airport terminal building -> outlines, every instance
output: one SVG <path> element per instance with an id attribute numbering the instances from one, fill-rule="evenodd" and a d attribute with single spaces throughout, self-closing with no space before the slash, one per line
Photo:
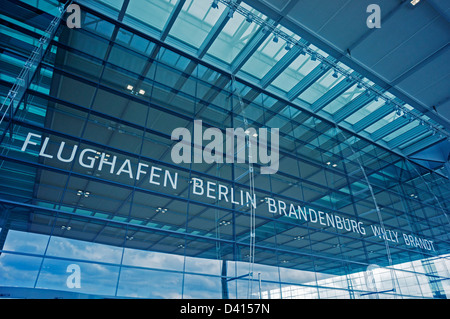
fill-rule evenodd
<path id="1" fill-rule="evenodd" d="M 326 298 L 359 299 L 450 298 L 450 145 L 448 20 L 434 1 L 381 1 L 381 29 L 370 25 L 366 8 L 371 1 L 326 1 L 330 7 L 318 7 L 316 1 L 210 0 L 84 0 L 66 4 L 55 0 L 3 0 L 0 10 L 0 119 L 0 297 L 5 298 L 164 298 L 263 299 Z M 394 32 L 402 22 L 404 34 Z"/>

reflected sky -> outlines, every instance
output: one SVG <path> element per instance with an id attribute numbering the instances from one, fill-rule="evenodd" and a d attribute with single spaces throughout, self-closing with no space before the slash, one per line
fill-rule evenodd
<path id="1" fill-rule="evenodd" d="M 6 240 L 3 252 L 0 256 L 0 286 L 16 286 L 32 288 L 42 288 L 98 295 L 139 298 L 177 298 L 222 298 L 221 273 L 222 261 L 125 248 L 115 247 L 53 236 L 49 236 L 10 230 Z M 251 298 L 259 298 L 259 292 L 262 298 L 313 298 L 320 297 L 337 298 L 341 297 L 348 298 L 348 279 L 352 282 L 354 290 L 361 291 L 360 298 L 365 296 L 367 273 L 359 272 L 342 276 L 338 276 L 286 268 L 255 264 L 253 267 L 254 279 Z M 393 272 L 383 268 L 375 268 L 373 275 L 376 279 L 378 291 L 392 289 L 392 274 L 403 295 L 431 297 L 432 294 L 423 260 L 395 265 Z M 239 280 L 234 279 L 249 273 L 249 263 L 241 261 L 236 262 L 228 261 L 228 289 L 230 298 L 246 298 L 249 290 L 248 276 Z M 450 265 L 447 256 L 432 263 L 435 274 L 448 278 Z M 80 288 L 70 288 L 67 283 L 68 277 L 74 273 L 67 267 L 73 263 L 80 267 Z M 450 286 L 445 279 L 440 287 L 445 293 L 450 294 Z M 259 289 L 258 278 L 261 278 L 261 293 Z"/>

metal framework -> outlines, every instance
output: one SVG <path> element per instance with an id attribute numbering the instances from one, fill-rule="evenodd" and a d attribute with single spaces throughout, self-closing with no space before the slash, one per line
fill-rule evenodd
<path id="1" fill-rule="evenodd" d="M 17 127 L 33 130 L 120 155 L 134 157 L 176 169 L 188 176 L 184 191 L 188 190 L 190 177 L 195 176 L 231 184 L 236 187 L 253 188 L 258 194 L 302 202 L 287 192 L 294 187 L 320 189 L 324 192 L 308 198 L 320 209 L 354 215 L 340 210 L 349 205 L 355 211 L 361 206 L 373 207 L 372 202 L 377 196 L 390 198 L 388 202 L 382 204 L 375 201 L 375 210 L 383 225 L 404 217 L 415 233 L 437 232 L 436 228 L 442 226 L 441 215 L 448 219 L 445 210 L 450 205 L 444 191 L 437 196 L 422 175 L 429 172 L 410 164 L 405 158 L 386 146 L 378 147 L 376 142 L 394 131 L 407 120 L 401 117 L 376 131 L 369 137 L 354 135 L 354 131 L 363 130 L 392 111 L 392 106 L 387 103 L 354 125 L 352 129 L 336 126 L 335 119 L 343 120 L 376 99 L 375 95 L 362 94 L 346 104 L 331 119 L 320 114 L 327 105 L 357 83 L 358 74 L 352 73 L 349 80 L 342 80 L 305 109 L 296 104 L 297 97 L 313 85 L 338 64 L 334 58 L 327 57 L 288 92 L 280 95 L 270 88 L 272 82 L 296 59 L 304 53 L 302 47 L 314 54 L 306 41 L 300 41 L 300 46 L 292 47 L 257 84 L 246 79 L 240 70 L 271 33 L 259 30 L 226 70 L 206 60 L 208 50 L 231 18 L 230 9 L 225 10 L 194 55 L 172 46 L 171 29 L 187 1 L 177 2 L 158 38 L 137 30 L 123 22 L 130 1 L 124 1 L 116 20 L 85 5 L 82 10 L 114 26 L 110 38 L 106 40 L 98 34 L 83 28 L 75 32 L 107 42 L 107 48 L 102 58 L 92 56 L 59 39 L 50 42 L 51 47 L 92 61 L 101 66 L 100 76 L 94 80 L 45 60 L 39 63 L 38 69 L 49 71 L 52 76 L 71 79 L 95 89 L 89 106 L 76 104 L 58 97 L 55 92 L 43 93 L 28 85 L 24 97 L 36 97 L 50 104 L 68 108 L 86 116 L 81 135 L 61 131 L 6 114 L 2 115 Z M 416 253 L 423 258 L 434 258 L 435 254 L 404 247 L 389 247 L 386 241 L 381 242 L 374 238 L 356 238 L 350 234 L 339 234 L 336 244 L 329 238 L 337 234 L 331 229 L 320 229 L 276 216 L 257 215 L 243 207 L 227 207 L 194 199 L 148 189 L 137 183 L 132 185 L 68 169 L 54 167 L 45 163 L 2 153 L 0 159 L 3 163 L 13 163 L 43 173 L 47 172 L 122 189 L 127 194 L 121 204 L 111 211 L 103 210 L 103 217 L 98 217 L 94 209 L 87 217 L 78 213 L 80 201 L 75 205 L 68 205 L 62 199 L 72 191 L 69 179 L 64 183 L 61 199 L 53 208 L 44 206 L 35 194 L 32 202 L 26 203 L 2 197 L 3 216 L 6 221 L 13 211 L 21 210 L 29 212 L 29 218 L 42 217 L 50 228 L 50 234 L 56 236 L 63 232 L 56 226 L 59 219 L 83 223 L 84 230 L 93 225 L 102 225 L 89 241 L 107 243 L 103 236 L 112 228 L 117 229 L 118 238 L 109 238 L 117 246 L 149 250 L 156 249 L 165 242 L 163 237 L 171 238 L 178 246 L 170 248 L 172 253 L 188 256 L 213 256 L 222 261 L 222 296 L 229 296 L 224 283 L 241 280 L 243 276 L 232 276 L 227 273 L 226 260 L 238 260 L 286 266 L 295 269 L 306 269 L 304 258 L 313 260 L 314 269 L 319 272 L 340 273 L 364 269 L 368 264 L 354 255 L 352 246 L 356 241 L 361 242 L 361 251 L 373 261 L 392 269 L 392 260 L 399 262 L 410 259 L 409 253 Z M 313 146 L 320 156 L 320 161 L 286 149 L 280 150 L 280 156 L 287 162 L 294 162 L 300 173 L 300 165 L 311 167 L 307 175 L 283 171 L 271 178 L 269 190 L 262 186 L 248 174 L 239 180 L 236 175 L 237 165 L 233 165 L 231 180 L 209 171 L 203 171 L 190 167 L 179 167 L 164 160 L 164 156 L 157 157 L 144 155 L 142 147 L 146 134 L 170 142 L 170 135 L 149 125 L 148 114 L 153 110 L 190 122 L 210 108 L 219 94 L 228 94 L 231 107 L 223 111 L 233 122 L 263 126 L 282 115 L 289 120 L 279 136 L 292 142 L 295 150 Z M 132 215 L 131 211 L 137 192 L 167 200 L 167 206 L 183 203 L 187 205 L 185 221 L 181 226 L 162 227 Z M 113 46 L 132 51 L 116 41 L 121 29 L 129 31 L 154 44 L 149 55 L 133 52 L 147 61 L 141 74 L 128 70 L 109 61 Z M 111 143 L 103 144 L 84 135 L 87 124 L 93 118 L 100 118 L 116 124 L 111 130 L 134 130 L 140 133 L 141 144 L 138 151 L 132 152 Z M 136 80 L 135 87 L 149 83 L 154 91 L 158 89 L 174 93 L 167 105 L 158 104 L 106 84 L 102 79 L 107 69 L 116 70 Z M 139 124 L 123 117 L 123 113 L 117 115 L 97 110 L 93 106 L 100 90 L 147 107 L 145 123 Z M 263 108 L 264 112 L 257 118 L 250 118 L 243 112 L 238 114 L 233 106 L 233 95 L 238 97 L 239 111 L 254 104 L 260 94 L 275 100 L 275 104 Z M 187 67 L 180 71 L 161 60 L 161 53 L 166 49 L 188 59 Z M 183 114 L 170 106 L 176 95 L 196 102 L 196 109 L 192 115 Z M 409 186 L 417 179 L 422 179 L 421 183 L 434 198 L 424 200 L 410 196 Z M 179 77 L 173 86 L 158 81 L 155 70 L 152 77 L 147 75 L 152 68 L 171 71 Z M 215 216 L 215 225 L 202 231 L 192 225 L 211 211 L 222 212 Z M 191 77 L 209 89 L 202 96 L 184 91 L 183 87 Z M 420 127 L 391 140 L 391 145 L 396 147 L 412 139 L 426 128 Z M 301 242 L 296 235 L 280 244 L 281 238 L 294 230 L 303 230 L 308 238 L 308 244 L 299 244 L 298 249 L 290 249 Z M 199 65 L 218 74 L 215 82 L 204 81 L 197 75 Z M 335 196 L 350 199 L 331 208 L 323 203 L 321 199 Z M 241 217 L 252 220 L 250 238 L 254 240 L 247 244 L 249 229 L 241 230 Z M 232 230 L 229 235 L 219 230 L 221 220 L 230 220 Z M 416 210 L 443 211 L 430 217 L 416 215 Z M 434 234 L 444 246 L 449 244 L 448 233 Z M 161 239 L 147 242 L 137 239 L 160 233 Z M 129 209 L 128 216 L 121 220 L 115 219 L 123 209 Z M 266 283 L 289 284 L 289 281 L 265 279 Z M 368 220 L 369 210 L 357 216 L 358 220 Z M 308 132 L 297 135 L 296 130 L 302 126 L 308 127 Z M 350 281 L 348 288 L 351 293 L 367 293 L 353 288 Z M 318 173 L 325 172 L 325 184 L 317 179 Z M 204 120 L 205 127 L 214 127 L 215 123 L 210 120 Z M 365 183 L 369 186 L 358 191 L 353 186 Z M 5 144 L 10 150 L 17 146 L 12 140 Z M 374 84 L 370 89 L 379 93 L 384 90 Z M 253 271 L 249 271 L 247 280 L 253 284 Z M 342 163 L 340 168 L 331 167 L 332 161 Z M 326 142 L 315 144 L 322 136 L 328 138 Z M 201 207 L 194 213 L 189 213 L 192 206 Z M 368 147 L 374 147 L 374 152 L 361 152 Z M 276 28 L 276 21 L 263 21 Z M 3 130 L 2 140 L 6 141 L 7 130 Z M 406 166 L 415 168 L 415 172 L 408 172 Z M 336 130 L 339 134 L 328 133 L 329 129 Z M 393 99 L 394 103 L 403 104 L 399 99 Z M 279 178 L 281 186 L 274 188 Z M 8 81 L 0 80 L 1 84 L 8 85 Z M 336 264 L 343 267 L 335 270 Z M 266 258 L 266 254 L 277 258 Z M 195 274 L 184 270 L 184 274 Z M 26 216 L 24 222 L 31 222 Z M 1 235 L 6 238 L 6 230 Z"/>

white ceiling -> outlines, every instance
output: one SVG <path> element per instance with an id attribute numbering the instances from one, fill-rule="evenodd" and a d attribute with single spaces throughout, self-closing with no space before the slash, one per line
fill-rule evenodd
<path id="1" fill-rule="evenodd" d="M 414 7 L 407 1 L 395 0 L 249 0 L 246 2 L 335 57 L 381 86 L 388 89 L 394 94 L 445 127 L 450 131 L 450 52 L 449 48 L 450 32 L 450 0 L 422 0 Z M 379 4 L 381 11 L 381 29 L 368 29 L 366 22 L 369 15 L 366 11 L 369 4 Z"/>

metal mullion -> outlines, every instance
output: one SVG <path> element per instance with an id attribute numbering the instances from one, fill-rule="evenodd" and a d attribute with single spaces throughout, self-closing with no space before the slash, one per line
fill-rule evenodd
<path id="1" fill-rule="evenodd" d="M 114 24 L 118 24 L 122 28 L 140 36 L 153 42 L 176 53 L 186 57 L 217 72 L 222 74 L 227 73 L 224 69 L 210 64 L 210 63 L 204 61 L 197 56 L 194 56 L 179 49 L 171 46 L 158 39 L 138 30 L 133 29 L 132 27 L 117 21 L 89 7 L 83 7 L 83 9 L 95 15 L 103 17 L 107 21 Z M 300 111 L 309 113 L 311 116 L 315 116 L 321 120 L 329 123 L 333 125 L 336 123 L 320 116 L 312 114 L 311 110 L 307 110 L 289 102 L 298 97 L 292 89 L 291 92 L 291 96 L 288 96 L 288 100 L 273 93 L 268 92 L 261 88 L 243 79 L 238 79 L 245 85 L 254 88 L 276 99 L 286 101 L 286 103 L 300 110 Z M 404 155 L 387 147 L 387 146 L 378 144 L 368 140 L 365 136 L 357 136 L 361 139 L 366 140 L 394 154 L 404 157 Z M 328 64 L 322 64 L 325 69 L 322 75 L 330 68 Z M 355 134 L 345 128 L 339 127 L 344 131 Z M 327 59 L 335 60 L 330 55 Z"/>
<path id="2" fill-rule="evenodd" d="M 267 30 L 265 33 L 261 27 L 256 32 L 251 39 L 233 60 L 230 67 L 232 74 L 236 74 L 248 60 L 259 47 L 267 38 L 271 34 Z M 275 21 L 269 20 L 270 25 L 275 25 Z"/>
<path id="3" fill-rule="evenodd" d="M 19 122 L 21 121 L 13 120 L 23 126 L 34 128 L 38 130 L 44 131 L 50 134 L 57 135 L 75 140 L 80 140 L 81 142 L 89 144 L 98 147 L 102 149 L 108 149 L 114 152 L 122 154 L 126 156 L 130 156 L 135 157 L 135 154 L 130 153 L 113 147 L 101 144 L 78 137 L 69 135 L 64 133 L 57 132 L 52 130 L 36 126 L 32 124 Z M 184 169 L 173 164 L 167 163 L 160 160 L 147 157 L 143 157 L 147 160 L 161 165 L 170 167 L 184 171 Z M 195 174 L 228 183 L 228 180 L 226 179 L 211 175 L 203 172 L 195 171 Z M 292 179 L 296 179 L 297 177 L 286 173 L 278 172 L 278 174 L 287 178 Z M 302 161 L 305 161 L 309 164 L 319 168 L 320 169 L 324 167 L 323 165 L 320 165 L 312 161 L 307 161 L 303 159 Z M 305 182 L 316 187 L 322 188 L 325 186 L 309 181 Z M 343 173 L 336 169 L 336 174 L 343 176 Z M 292 198 L 285 196 L 281 196 L 286 199 L 292 200 Z M 262 193 L 266 193 L 264 190 L 260 190 L 256 190 Z M 356 178 L 355 178 L 355 181 L 361 180 Z M 246 185 L 239 184 L 241 187 Z"/>
<path id="4" fill-rule="evenodd" d="M 400 117 L 396 119 L 383 126 L 379 129 L 370 134 L 371 138 L 375 141 L 379 140 L 400 128 L 405 125 L 408 124 L 408 120 L 403 117 Z"/>
<path id="5" fill-rule="evenodd" d="M 354 80 L 347 79 L 341 81 L 332 88 L 330 89 L 323 95 L 312 104 L 311 105 L 312 111 L 317 112 L 321 110 L 331 102 L 335 99 L 337 98 L 348 89 L 356 83 Z M 354 72 L 351 74 L 353 75 L 356 73 Z"/>
<path id="6" fill-rule="evenodd" d="M 352 115 L 368 104 L 375 100 L 375 98 L 374 94 L 369 95 L 368 97 L 366 93 L 361 93 L 360 95 L 353 100 L 348 103 L 338 110 L 333 116 L 333 118 L 337 123 Z M 379 90 L 383 92 L 378 86 L 374 85 L 373 87 L 374 89 Z"/>
<path id="7" fill-rule="evenodd" d="M 287 97 L 289 101 L 293 101 L 294 100 L 302 93 L 307 89 L 325 74 L 330 69 L 329 65 L 322 62 L 322 63 L 317 66 L 311 71 L 301 80 L 288 92 L 287 93 Z"/>
<path id="8" fill-rule="evenodd" d="M 200 46 L 197 52 L 197 56 L 198 58 L 202 58 L 206 53 L 222 31 L 223 29 L 230 19 L 229 15 L 228 14 L 231 9 L 228 6 L 221 15 Z M 237 0 L 236 3 L 238 5 L 240 4 L 242 0 Z"/>
<path id="9" fill-rule="evenodd" d="M 186 0 L 179 0 L 176 5 L 174 9 L 172 11 L 161 33 L 161 40 L 164 41 L 168 35 L 171 29 L 184 5 Z"/>
<path id="10" fill-rule="evenodd" d="M 415 138 L 421 134 L 422 134 L 428 131 L 427 127 L 423 125 L 419 125 L 408 131 L 398 136 L 387 143 L 389 147 L 394 148 L 395 148 L 408 141 Z"/>
<path id="11" fill-rule="evenodd" d="M 357 133 L 366 128 L 370 126 L 379 120 L 383 118 L 389 114 L 393 112 L 393 108 L 387 103 L 386 103 L 380 107 L 376 110 L 364 117 L 353 125 L 353 130 Z M 348 114 L 344 116 L 346 117 L 340 117 L 341 120 L 351 115 Z"/>
<path id="12" fill-rule="evenodd" d="M 297 45 L 295 45 L 268 71 L 260 81 L 261 87 L 265 89 L 268 86 L 296 59 L 298 58 L 303 51 L 303 48 L 301 48 Z M 307 46 L 308 42 L 302 39 L 299 41 L 303 43 Z"/>

